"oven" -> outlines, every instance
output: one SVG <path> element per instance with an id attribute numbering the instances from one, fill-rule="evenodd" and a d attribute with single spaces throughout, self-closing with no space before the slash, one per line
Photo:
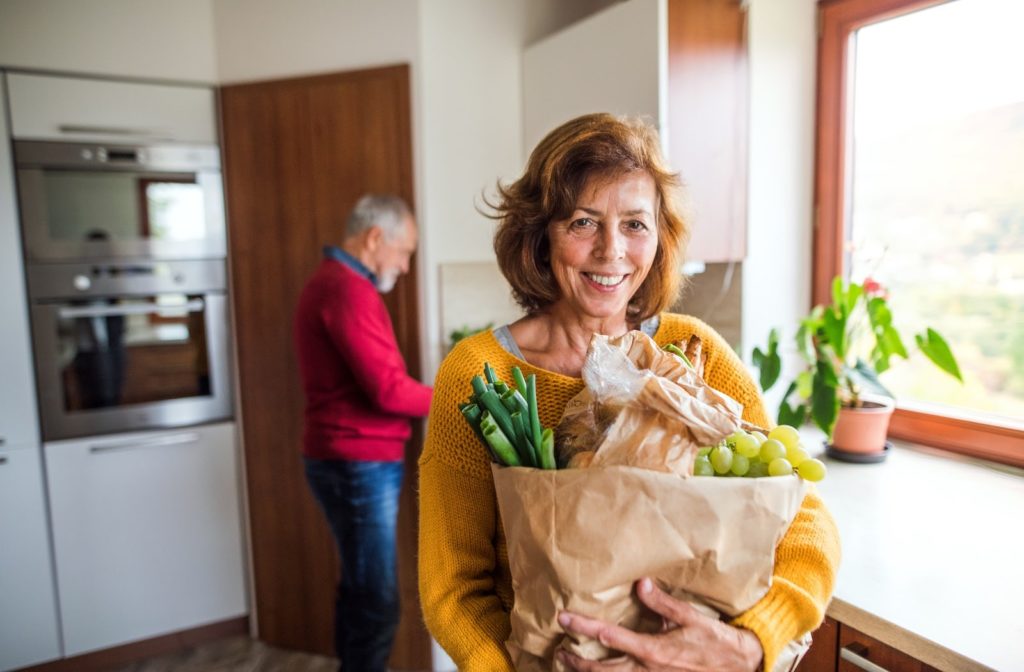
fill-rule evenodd
<path id="1" fill-rule="evenodd" d="M 17 140 L 13 142 L 26 264 L 109 259 L 220 259 L 226 256 L 225 222 L 219 148 L 213 145 L 121 145 Z"/>
<path id="2" fill-rule="evenodd" d="M 43 436 L 46 441 L 142 429 L 183 426 L 229 418 L 232 412 L 225 260 L 164 261 L 149 259 L 28 266 L 28 277 L 35 362 Z"/>

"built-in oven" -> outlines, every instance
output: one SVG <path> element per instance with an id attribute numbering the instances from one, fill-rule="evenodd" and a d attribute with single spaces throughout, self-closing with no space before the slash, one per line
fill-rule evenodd
<path id="1" fill-rule="evenodd" d="M 161 261 L 141 260 L 28 266 L 28 277 L 35 359 L 43 437 L 45 441 L 149 428 L 183 426 L 232 417 L 232 404 L 225 268 L 224 260 Z"/>
<path id="2" fill-rule="evenodd" d="M 20 211 L 27 264 L 100 259 L 148 258 L 153 259 L 196 259 L 223 258 L 226 253 L 225 222 L 219 150 L 218 146 L 158 145 L 109 145 L 21 140 L 14 143 Z"/>

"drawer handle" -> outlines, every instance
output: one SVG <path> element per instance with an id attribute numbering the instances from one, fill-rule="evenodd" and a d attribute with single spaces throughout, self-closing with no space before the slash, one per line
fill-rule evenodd
<path id="1" fill-rule="evenodd" d="M 114 127 L 87 125 L 60 124 L 58 127 L 59 132 L 70 134 L 98 134 L 127 136 L 150 137 L 157 137 L 169 135 L 166 131 L 160 131 L 152 129 L 121 127 Z"/>
<path id="2" fill-rule="evenodd" d="M 6 456 L 0 456 L 0 465 L 3 465 L 7 463 L 8 459 Z"/>
<path id="3" fill-rule="evenodd" d="M 890 672 L 886 669 L 876 664 L 847 647 L 843 647 L 840 651 L 840 659 L 845 660 L 858 668 L 867 672 Z"/>
<path id="4" fill-rule="evenodd" d="M 139 448 L 153 447 L 175 445 L 190 443 L 194 443 L 198 441 L 199 435 L 195 433 L 183 433 L 167 436 L 163 436 L 145 440 L 112 444 L 103 444 L 91 446 L 89 449 L 90 453 L 96 454 L 122 450 L 127 450 Z"/>

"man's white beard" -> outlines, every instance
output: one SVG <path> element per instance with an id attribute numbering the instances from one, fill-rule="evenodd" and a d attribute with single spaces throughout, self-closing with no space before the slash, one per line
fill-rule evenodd
<path id="1" fill-rule="evenodd" d="M 384 294 L 388 293 L 394 288 L 399 276 L 398 272 L 394 271 L 388 271 L 377 276 L 376 287 L 379 293 Z"/>

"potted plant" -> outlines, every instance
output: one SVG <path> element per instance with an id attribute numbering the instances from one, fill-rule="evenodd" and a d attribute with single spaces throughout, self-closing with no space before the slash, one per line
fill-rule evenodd
<path id="1" fill-rule="evenodd" d="M 902 337 L 894 325 L 886 288 L 869 278 L 860 284 L 837 277 L 833 280 L 831 304 L 815 306 L 807 317 L 802 320 L 795 336 L 796 349 L 806 365 L 790 384 L 782 398 L 777 422 L 798 427 L 811 420 L 828 436 L 830 451 L 834 456 L 863 461 L 884 457 L 887 428 L 894 407 L 893 396 L 879 380 L 879 374 L 889 369 L 892 357 L 908 358 L 909 354 Z M 959 366 L 945 339 L 932 328 L 914 336 L 917 349 L 942 370 L 963 382 Z M 759 370 L 762 389 L 767 390 L 776 383 L 782 370 L 777 329 L 772 329 L 766 351 L 754 348 L 753 361 Z"/>

